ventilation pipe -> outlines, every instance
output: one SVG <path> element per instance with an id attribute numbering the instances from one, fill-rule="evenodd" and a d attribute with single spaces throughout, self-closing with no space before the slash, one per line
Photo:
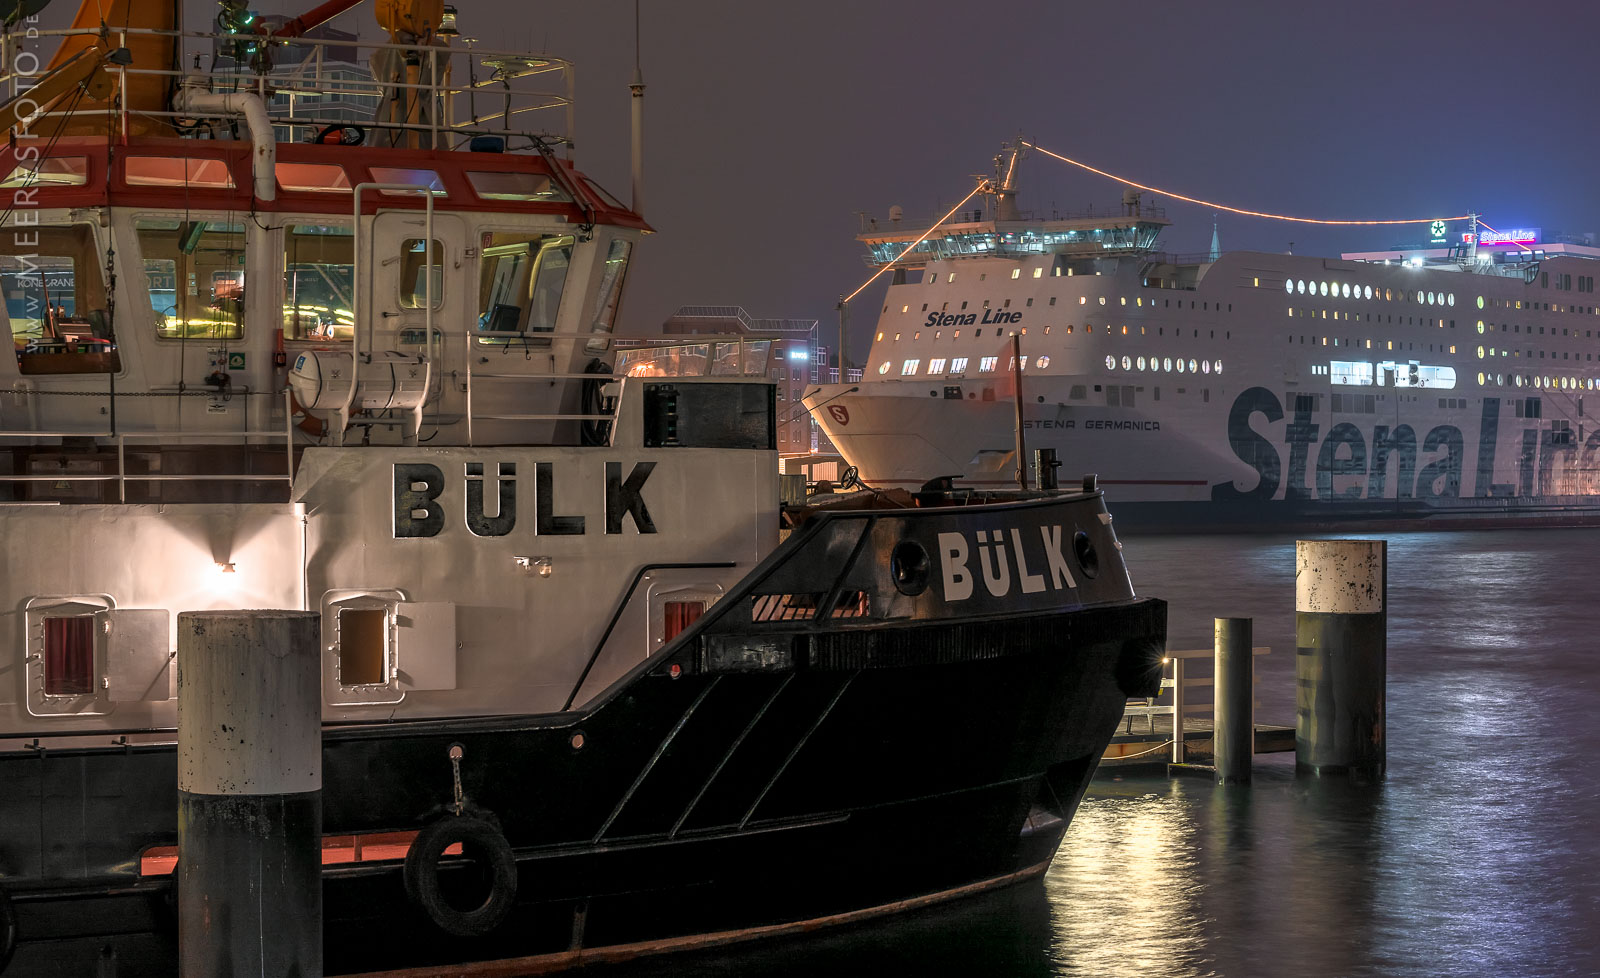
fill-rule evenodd
<path id="1" fill-rule="evenodd" d="M 277 254 L 282 251 L 278 231 L 270 229 L 271 222 L 252 214 L 245 222 L 245 294 L 243 346 L 247 363 L 240 375 L 229 374 L 231 387 L 248 387 L 251 395 L 246 397 L 248 430 L 256 435 L 249 440 L 256 443 L 272 428 L 271 413 L 274 399 L 268 389 L 273 379 L 273 336 L 282 314 L 280 278 L 275 274 Z M 174 99 L 174 111 L 198 119 L 242 118 L 252 143 L 252 192 L 254 201 L 273 202 L 276 196 L 275 159 L 275 136 L 262 98 L 251 92 L 213 93 L 207 91 L 205 78 L 186 77 Z"/>

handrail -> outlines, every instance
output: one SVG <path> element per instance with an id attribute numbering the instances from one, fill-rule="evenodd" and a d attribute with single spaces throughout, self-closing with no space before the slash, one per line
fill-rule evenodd
<path id="1" fill-rule="evenodd" d="M 638 585 L 645 575 L 652 570 L 671 569 L 728 569 L 738 565 L 732 561 L 717 562 L 671 563 L 651 563 L 640 567 L 615 610 L 592 654 L 586 663 L 561 709 L 563 713 L 571 708 L 573 702 L 603 650 L 616 625 L 627 608 Z"/>
<path id="2" fill-rule="evenodd" d="M 289 389 L 284 389 L 285 425 L 282 430 L 250 430 L 203 432 L 122 431 L 85 432 L 0 430 L 0 438 L 42 438 L 63 437 L 109 439 L 116 447 L 117 469 L 114 474 L 0 474 L 0 483 L 66 482 L 118 482 L 118 502 L 125 503 L 127 482 L 157 483 L 170 482 L 268 482 L 285 481 L 292 490 L 295 478 L 293 413 Z M 285 474 L 237 473 L 131 474 L 126 469 L 126 442 L 153 439 L 162 441 L 207 440 L 218 441 L 222 440 L 284 437 L 286 445 L 286 470 Z"/>
<path id="3" fill-rule="evenodd" d="M 438 148 L 442 139 L 487 134 L 569 143 L 573 124 L 574 64 L 561 57 L 495 49 L 303 37 L 247 39 L 262 45 L 263 67 L 213 59 L 210 69 L 119 66 L 117 73 L 124 89 L 132 75 L 202 78 L 210 89 L 220 92 L 257 90 L 266 99 L 275 94 L 369 98 L 397 92 L 416 92 L 435 106 L 425 123 L 350 119 L 348 100 L 324 116 L 314 108 L 307 115 L 285 118 L 284 105 L 271 114 L 275 123 L 291 127 L 290 141 L 298 141 L 292 129 L 343 123 L 387 130 L 428 133 L 429 145 Z M 127 27 L 117 29 L 118 44 L 126 46 L 130 37 L 173 38 L 181 65 L 191 53 L 210 54 L 219 47 L 246 38 L 214 32 Z M 0 38 L 0 84 L 22 80 L 14 64 L 24 39 L 99 36 L 97 27 L 17 32 Z M 428 66 L 416 82 L 372 78 L 367 67 L 370 53 L 388 51 L 427 58 Z M 566 108 L 566 136 L 513 130 L 517 115 Z M 137 109 L 141 115 L 174 119 L 186 117 L 165 107 Z M 503 104 L 492 112 L 479 112 L 475 99 L 481 95 Z M 291 45 L 299 56 L 273 65 L 271 55 Z M 119 130 L 125 133 L 131 108 L 117 108 Z M 331 78 L 329 64 L 359 75 L 353 78 Z M 65 114 L 58 110 L 31 117 L 30 123 Z M 354 61 L 328 57 L 354 52 Z M 466 98 L 465 114 L 457 111 L 456 101 Z M 453 84 L 452 73 L 467 76 Z M 545 82 L 545 75 L 556 75 L 556 81 Z M 291 112 L 297 99 L 289 99 Z"/>

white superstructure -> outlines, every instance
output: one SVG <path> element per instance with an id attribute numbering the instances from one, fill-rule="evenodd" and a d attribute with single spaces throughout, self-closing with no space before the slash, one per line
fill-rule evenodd
<path id="1" fill-rule="evenodd" d="M 1600 373 L 1600 295 L 1594 291 L 1600 249 L 1568 245 L 1557 255 L 1524 243 L 1478 248 L 1470 244 L 1360 259 L 1239 252 L 1185 258 L 1156 250 L 1165 215 L 1128 194 L 1120 212 L 1044 220 L 972 211 L 958 214 L 896 262 L 929 226 L 873 225 L 861 235 L 875 264 L 894 264 L 861 384 L 815 388 L 805 402 L 869 485 L 916 485 L 945 474 L 976 485 L 1014 485 L 1018 479 L 1017 390 L 1021 385 L 1022 450 L 1054 449 L 1066 473 L 1093 472 L 1124 501 L 1156 504 L 1181 520 L 1229 503 L 1289 517 L 1508 513 L 1536 502 L 1542 513 L 1600 501 L 1596 464 L 1600 436 L 1590 418 Z"/>

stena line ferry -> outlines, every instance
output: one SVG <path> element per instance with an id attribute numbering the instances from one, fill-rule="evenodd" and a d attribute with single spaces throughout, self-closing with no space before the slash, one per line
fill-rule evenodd
<path id="1" fill-rule="evenodd" d="M 1411 523 L 1429 526 L 1600 522 L 1600 427 L 1594 423 L 1600 367 L 1600 247 L 1535 243 L 1538 231 L 1493 232 L 1470 223 L 1424 225 L 1431 241 L 1418 248 L 1331 258 L 1243 251 L 1181 257 L 1159 250 L 1166 214 L 1129 191 L 1118 209 L 1046 219 L 1022 213 L 1016 202 L 1017 148 L 1004 151 L 979 208 L 958 211 L 936 229 L 897 220 L 873 221 L 859 234 L 873 265 L 893 266 L 861 382 L 816 388 L 804 402 L 865 483 L 910 486 L 936 471 L 977 487 L 1017 484 L 1019 462 L 1048 447 L 1072 470 L 1094 470 L 1118 493 L 1120 525 L 1184 529 Z"/>
<path id="2" fill-rule="evenodd" d="M 70 29 L 40 30 L 37 1 L 17 6 L 0 31 L 8 143 L 1 148 L 0 283 L 14 350 L 0 369 L 0 973 L 169 977 L 209 935 L 242 949 L 262 941 L 245 902 L 176 919 L 221 867 L 184 842 L 178 794 L 236 798 L 177 763 L 176 619 L 183 612 L 276 607 L 320 617 L 321 785 L 309 838 L 322 837 L 323 940 L 281 949 L 285 974 L 344 974 L 511 958 L 497 973 L 530 973 L 816 929 L 1042 879 L 1129 698 L 1159 692 L 1166 605 L 1134 593 L 1103 496 L 1089 478 L 1064 490 L 842 494 L 791 510 L 779 504 L 776 397 L 761 363 L 694 379 L 617 376 L 612 332 L 628 271 L 649 228 L 638 208 L 642 81 L 634 76 L 634 203 L 625 206 L 576 166 L 569 141 L 573 66 L 559 57 L 453 44 L 455 11 L 433 0 L 378 0 L 379 43 L 310 32 L 356 0 L 334 0 L 299 18 L 265 17 L 227 0 L 213 29 L 186 32 L 171 0 L 85 0 Z M 261 864 L 238 860 L 241 889 L 261 883 Z"/>

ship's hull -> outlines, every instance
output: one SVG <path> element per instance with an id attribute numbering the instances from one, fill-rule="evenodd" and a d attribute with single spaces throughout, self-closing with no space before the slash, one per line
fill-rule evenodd
<path id="1" fill-rule="evenodd" d="M 507 919 L 483 937 L 450 936 L 409 898 L 398 860 L 349 863 L 325 868 L 325 961 L 330 974 L 509 956 L 542 956 L 528 970 L 575 964 L 574 949 L 600 958 L 771 934 L 804 922 L 850 919 L 1035 877 L 1049 861 L 1123 710 L 1131 667 L 1148 668 L 1164 642 L 1164 605 L 1132 597 L 1096 496 L 1073 503 L 971 508 L 932 518 L 882 517 L 811 527 L 752 575 L 753 586 L 789 596 L 803 594 L 819 570 L 831 585 L 860 582 L 889 564 L 887 547 L 990 527 L 1014 529 L 1019 553 L 997 555 L 1006 585 L 995 584 L 988 555 L 974 594 L 952 593 L 949 559 L 915 608 L 903 603 L 894 621 L 780 620 L 762 632 L 778 639 L 751 658 L 752 598 L 737 593 L 585 710 L 534 717 L 490 717 L 327 728 L 324 735 L 323 830 L 328 837 L 406 831 L 453 815 L 452 745 L 463 747 L 461 782 L 468 811 L 492 820 L 515 852 L 516 900 Z M 0 845 L 9 867 L 3 886 L 16 912 L 22 942 L 7 975 L 87 973 L 110 947 L 124 975 L 172 973 L 176 942 L 171 875 L 139 871 L 141 852 L 177 841 L 176 754 L 169 744 L 111 747 L 96 743 L 0 753 L 0 796 L 7 800 Z M 1059 568 L 1079 600 L 1060 595 L 1063 578 L 1028 538 L 1063 524 L 1102 544 L 1100 566 L 1073 547 Z M 809 559 L 850 539 L 857 545 L 826 568 Z M 442 874 L 472 875 L 445 859 Z"/>

